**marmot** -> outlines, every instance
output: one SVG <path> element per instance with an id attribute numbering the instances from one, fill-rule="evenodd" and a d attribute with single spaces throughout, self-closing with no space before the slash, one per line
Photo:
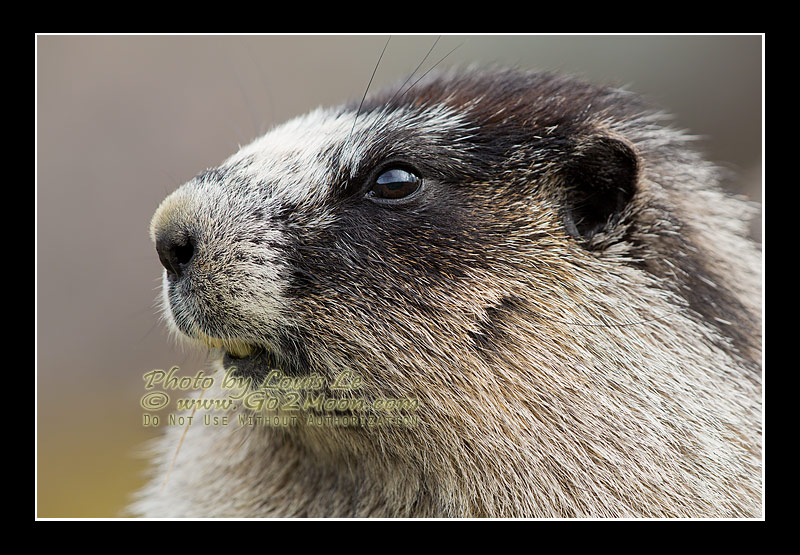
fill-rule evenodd
<path id="1" fill-rule="evenodd" d="M 202 425 L 200 409 L 175 456 L 184 428 L 173 426 L 159 443 L 153 479 L 131 507 L 137 515 L 175 517 L 755 517 L 762 515 L 761 306 L 760 249 L 745 237 L 751 206 L 720 191 L 720 172 L 689 147 L 690 137 L 669 127 L 663 115 L 633 93 L 563 75 L 520 70 L 475 68 L 432 72 L 413 86 L 391 88 L 335 109 L 319 109 L 281 125 L 174 191 L 155 212 L 150 231 L 163 267 L 163 305 L 169 325 L 178 335 L 211 348 L 216 380 L 204 398 L 230 398 L 223 377 L 249 378 L 252 393 L 274 378 L 317 385 L 273 389 L 293 402 L 260 412 L 283 418 L 280 425 L 251 425 L 236 417 L 259 412 L 238 404 L 226 425 Z M 412 400 L 406 411 L 379 411 L 375 401 Z M 360 377 L 356 388 L 338 390 L 331 385 L 343 375 Z M 366 405 L 321 404 L 325 400 L 360 399 Z M 414 421 L 379 420 L 402 413 Z"/>

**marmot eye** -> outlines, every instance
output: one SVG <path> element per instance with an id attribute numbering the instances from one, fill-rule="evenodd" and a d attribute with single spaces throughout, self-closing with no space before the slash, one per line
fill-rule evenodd
<path id="1" fill-rule="evenodd" d="M 422 182 L 420 177 L 409 171 L 397 168 L 393 168 L 383 172 L 378 176 L 372 188 L 367 195 L 369 199 L 382 200 L 394 200 L 406 198 L 416 192 L 419 188 Z"/>

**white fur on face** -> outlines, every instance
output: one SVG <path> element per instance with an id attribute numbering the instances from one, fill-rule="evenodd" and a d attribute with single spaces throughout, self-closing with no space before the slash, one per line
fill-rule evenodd
<path id="1" fill-rule="evenodd" d="M 444 105 L 421 113 L 417 111 L 399 110 L 389 113 L 379 112 L 357 115 L 352 111 L 343 112 L 331 109 L 318 109 L 281 125 L 243 148 L 224 162 L 221 167 L 237 167 L 236 178 L 249 185 L 246 195 L 250 193 L 252 187 L 269 191 L 270 205 L 277 207 L 288 204 L 303 208 L 324 207 L 336 177 L 342 173 L 349 177 L 361 169 L 362 155 L 390 131 L 397 130 L 418 134 L 432 140 L 452 134 L 455 130 L 464 129 L 465 121 L 455 110 Z"/>
<path id="2" fill-rule="evenodd" d="M 381 138 L 395 131 L 415 134 L 435 143 L 453 140 L 456 131 L 467 132 L 464 119 L 452 108 L 441 106 L 423 111 L 404 110 L 360 114 L 350 111 L 318 109 L 279 126 L 241 149 L 218 167 L 187 183 L 165 199 L 153 219 L 151 230 L 153 237 L 159 226 L 186 225 L 199 235 L 198 248 L 194 262 L 193 279 L 203 284 L 205 295 L 167 295 L 168 280 L 164 280 L 163 311 L 175 329 L 194 330 L 191 335 L 231 338 L 258 343 L 262 336 L 291 320 L 292 307 L 284 292 L 288 285 L 285 276 L 290 274 L 280 248 L 292 240 L 276 225 L 274 217 L 286 208 L 303 212 L 303 226 L 320 229 L 334 222 L 336 214 L 330 203 L 334 190 L 363 168 L 364 153 L 380 148 L 391 149 L 392 145 L 380 144 Z M 217 325 L 211 328 L 203 324 L 212 312 Z M 220 321 L 221 316 L 232 321 Z"/>

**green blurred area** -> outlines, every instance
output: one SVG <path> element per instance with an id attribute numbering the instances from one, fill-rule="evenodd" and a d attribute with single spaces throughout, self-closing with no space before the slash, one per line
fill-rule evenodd
<path id="1" fill-rule="evenodd" d="M 73 409 L 61 417 L 51 416 L 55 421 L 39 421 L 38 450 L 37 517 L 116 517 L 125 516 L 123 512 L 132 492 L 142 485 L 146 464 L 137 451 L 155 432 L 141 426 L 141 411 L 127 410 L 108 400 L 96 402 L 84 402 L 80 408 Z"/>

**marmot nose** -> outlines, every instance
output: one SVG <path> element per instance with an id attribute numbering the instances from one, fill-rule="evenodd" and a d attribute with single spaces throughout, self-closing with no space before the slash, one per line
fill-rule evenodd
<path id="1" fill-rule="evenodd" d="M 180 278 L 184 273 L 193 259 L 195 252 L 195 242 L 191 236 L 176 237 L 163 235 L 156 238 L 156 249 L 160 260 L 162 264 L 166 269 L 169 277 L 176 278 Z"/>

